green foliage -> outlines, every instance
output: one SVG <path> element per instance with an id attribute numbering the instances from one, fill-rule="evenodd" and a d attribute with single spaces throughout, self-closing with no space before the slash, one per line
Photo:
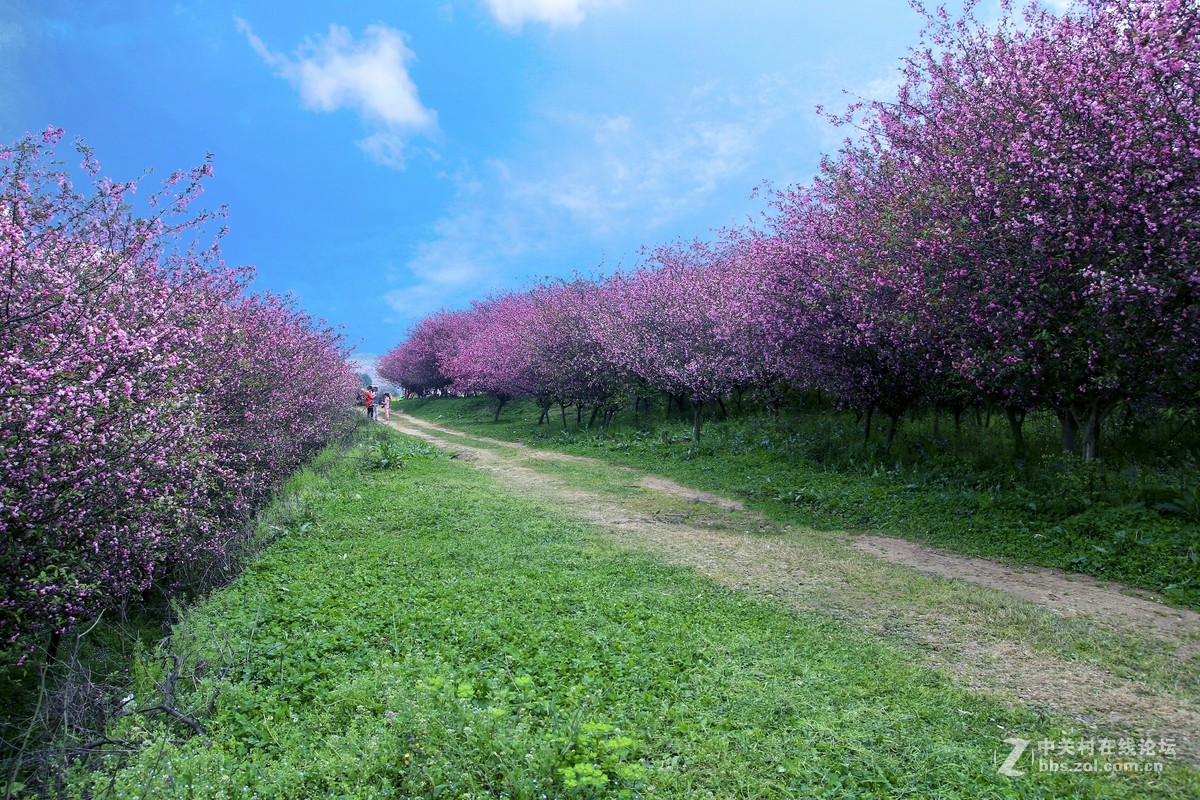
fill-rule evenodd
<path id="1" fill-rule="evenodd" d="M 411 459 L 435 457 L 439 452 L 414 440 L 401 440 L 390 434 L 381 426 L 375 426 L 370 429 L 368 436 L 368 444 L 365 449 L 365 463 L 370 470 L 386 470 L 403 468 Z"/>
<path id="2" fill-rule="evenodd" d="M 775 602 L 722 588 L 694 572 L 630 553 L 547 507 L 500 492 L 487 475 L 446 458 L 409 459 L 404 470 L 373 470 L 365 445 L 321 476 L 311 472 L 297 482 L 309 526 L 300 536 L 295 519 L 278 520 L 293 533 L 279 538 L 237 581 L 188 613 L 176 628 L 168 656 L 143 658 L 132 703 L 146 708 L 170 671 L 178 671 L 176 708 L 205 726 L 205 736 L 193 736 L 179 720 L 149 713 L 126 716 L 109 734 L 137 751 L 133 758 L 111 756 L 101 772 L 78 772 L 72 796 L 283 797 L 609 798 L 614 797 L 981 797 L 1010 798 L 1194 796 L 1200 784 L 1195 773 L 1173 763 L 1164 774 L 1119 777 L 1035 772 L 1018 779 L 998 775 L 995 764 L 1009 752 L 1002 739 L 1079 736 L 1086 732 L 959 690 L 942 676 L 912 666 L 909 656 L 819 613 L 795 614 Z"/>
<path id="3" fill-rule="evenodd" d="M 1200 484 L 1183 488 L 1171 494 L 1170 498 L 1153 504 L 1154 509 L 1165 514 L 1175 515 L 1193 523 L 1200 524 Z"/>

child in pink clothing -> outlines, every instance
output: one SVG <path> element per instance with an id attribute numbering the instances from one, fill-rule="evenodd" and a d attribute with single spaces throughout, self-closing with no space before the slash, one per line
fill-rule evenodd
<path id="1" fill-rule="evenodd" d="M 382 396 L 381 401 L 381 405 L 383 412 L 385 421 L 390 421 L 390 408 L 391 398 L 390 393 L 385 392 Z"/>

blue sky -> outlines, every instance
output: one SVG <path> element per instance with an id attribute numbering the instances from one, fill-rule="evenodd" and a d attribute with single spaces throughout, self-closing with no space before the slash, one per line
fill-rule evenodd
<path id="1" fill-rule="evenodd" d="M 340 326 L 361 354 L 386 352 L 417 317 L 541 277 L 632 265 L 640 247 L 736 224 L 763 209 L 750 193 L 764 180 L 783 185 L 811 177 L 821 153 L 835 150 L 843 134 L 816 116 L 814 105 L 844 106 L 843 89 L 870 97 L 888 94 L 905 50 L 917 43 L 920 21 L 903 0 L 848 0 L 814 3 L 797 0 L 463 0 L 254 3 L 247 0 L 77 0 L 0 0 L 0 134 L 6 142 L 53 124 L 93 145 L 107 175 L 125 180 L 151 167 L 160 177 L 216 154 L 206 202 L 230 207 L 226 261 L 257 266 L 256 288 L 295 294 L 305 309 Z"/>

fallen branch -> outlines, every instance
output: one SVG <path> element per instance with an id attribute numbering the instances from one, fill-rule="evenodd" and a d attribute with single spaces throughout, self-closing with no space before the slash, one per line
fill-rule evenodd
<path id="1" fill-rule="evenodd" d="M 131 746 L 128 741 L 120 740 L 115 740 L 107 738 L 102 738 L 80 745 L 74 746 L 67 749 L 82 750 L 92 750 L 112 745 L 127 747 Z"/>
<path id="2" fill-rule="evenodd" d="M 206 731 L 200 723 L 175 709 L 166 705 L 162 704 L 136 710 L 134 713 L 147 713 L 155 711 L 161 711 L 188 725 L 193 731 L 195 735 L 199 736 L 206 735 Z"/>

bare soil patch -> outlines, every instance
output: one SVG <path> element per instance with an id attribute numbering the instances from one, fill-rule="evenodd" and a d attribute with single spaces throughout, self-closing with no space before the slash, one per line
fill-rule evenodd
<path id="1" fill-rule="evenodd" d="M 728 510 L 745 511 L 744 505 L 739 501 L 692 489 L 667 479 L 651 475 L 645 475 L 639 482 L 640 486 L 647 489 L 669 493 L 693 502 L 704 503 L 709 503 Z"/>

